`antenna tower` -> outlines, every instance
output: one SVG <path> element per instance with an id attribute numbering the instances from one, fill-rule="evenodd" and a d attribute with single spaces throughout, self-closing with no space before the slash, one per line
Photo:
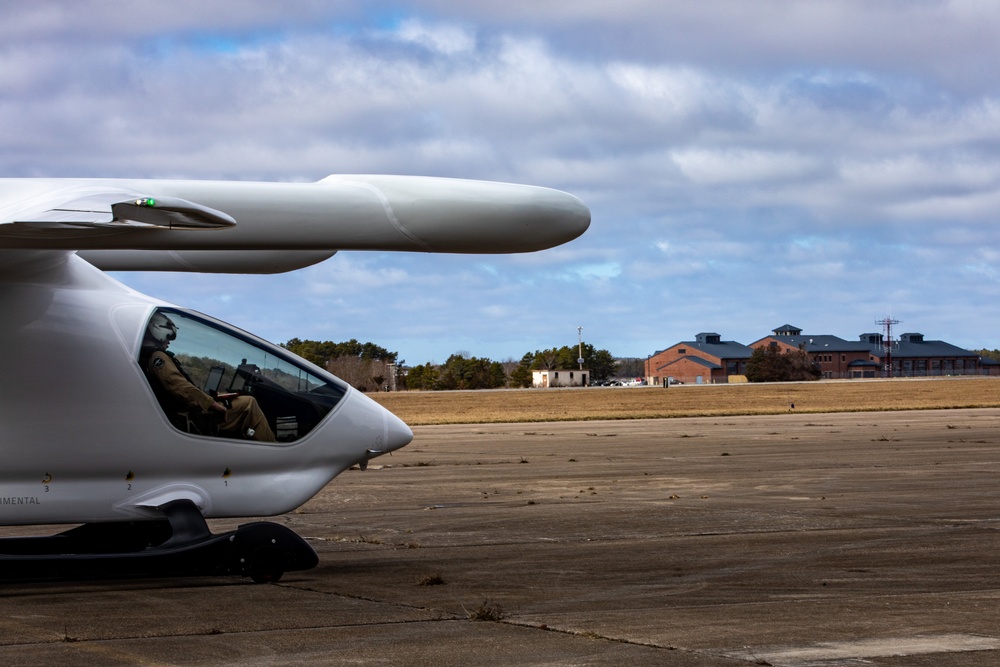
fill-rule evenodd
<path id="1" fill-rule="evenodd" d="M 882 326 L 884 331 L 883 335 L 882 344 L 884 352 L 884 366 L 883 364 L 884 377 L 892 378 L 892 351 L 894 342 L 892 336 L 892 326 L 900 323 L 900 321 L 889 316 L 875 322 Z"/>

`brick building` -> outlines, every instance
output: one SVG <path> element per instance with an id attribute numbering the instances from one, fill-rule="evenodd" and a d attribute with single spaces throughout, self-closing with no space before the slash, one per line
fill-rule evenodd
<path id="1" fill-rule="evenodd" d="M 776 345 L 782 349 L 802 349 L 807 352 L 826 379 L 844 379 L 890 377 L 920 377 L 970 375 L 1000 375 L 1000 366 L 990 361 L 985 362 L 975 353 L 940 340 L 925 340 L 922 333 L 903 333 L 892 345 L 888 353 L 884 346 L 884 336 L 880 333 L 862 333 L 857 341 L 848 341 L 832 335 L 803 335 L 801 330 L 788 324 L 774 330 L 772 335 L 750 344 L 754 348 L 764 345 Z M 891 374 L 886 366 L 891 363 Z"/>
<path id="2" fill-rule="evenodd" d="M 665 386 L 671 381 L 689 384 L 714 383 L 727 383 L 730 376 L 743 375 L 746 369 L 746 362 L 754 352 L 752 348 L 733 341 L 723 341 L 718 333 L 698 333 L 694 341 L 680 342 L 666 349 L 657 352 L 645 361 L 645 374 L 647 384 Z"/>
<path id="3" fill-rule="evenodd" d="M 672 381 L 686 383 L 727 383 L 735 376 L 745 382 L 746 363 L 759 346 L 774 345 L 783 351 L 801 349 L 806 351 L 820 370 L 824 379 L 850 379 L 892 377 L 923 377 L 969 375 L 1000 375 L 1000 363 L 940 340 L 926 340 L 921 333 L 906 333 L 895 339 L 888 353 L 884 346 L 884 336 L 880 333 L 862 333 L 857 341 L 850 341 L 831 335 L 803 335 L 800 328 L 787 324 L 773 330 L 772 335 L 759 339 L 748 346 L 732 341 L 722 341 L 717 333 L 699 333 L 694 341 L 682 342 L 655 353 L 646 360 L 645 371 L 647 384 L 665 386 Z"/>
<path id="4" fill-rule="evenodd" d="M 790 350 L 804 349 L 819 368 L 824 379 L 832 379 L 869 377 L 870 378 L 880 377 L 881 356 L 876 356 L 873 346 L 862 341 L 853 342 L 831 335 L 817 335 L 803 336 L 801 329 L 787 324 L 773 330 L 772 334 L 750 344 L 752 348 L 769 345 L 776 346 L 783 352 Z"/>

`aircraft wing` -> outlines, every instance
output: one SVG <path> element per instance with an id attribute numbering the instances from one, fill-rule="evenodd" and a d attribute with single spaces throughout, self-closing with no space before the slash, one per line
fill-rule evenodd
<path id="1" fill-rule="evenodd" d="M 498 254 L 535 251 L 558 245 L 581 235 L 590 224 L 590 211 L 577 197 L 549 188 L 468 180 L 404 176 L 331 176 L 315 183 L 275 183 L 117 179 L 0 179 L 0 250 L 74 251 L 101 268 L 116 270 L 175 270 L 274 273 L 319 262 L 340 250 L 360 250 Z"/>

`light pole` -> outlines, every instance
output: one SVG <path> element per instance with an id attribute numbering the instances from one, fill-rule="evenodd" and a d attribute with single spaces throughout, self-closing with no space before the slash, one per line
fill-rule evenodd
<path id="1" fill-rule="evenodd" d="M 583 366 L 584 360 L 582 354 L 582 326 L 578 326 L 578 362 L 580 370 L 583 370 Z"/>

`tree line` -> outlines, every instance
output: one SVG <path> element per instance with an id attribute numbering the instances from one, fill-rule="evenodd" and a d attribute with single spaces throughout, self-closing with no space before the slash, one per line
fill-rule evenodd
<path id="1" fill-rule="evenodd" d="M 280 346 L 316 365 L 327 370 L 362 391 L 379 390 L 392 386 L 393 377 L 396 372 L 397 362 L 401 365 L 403 361 L 398 361 L 398 352 L 391 352 L 385 348 L 370 342 L 361 343 L 355 339 L 343 342 L 304 340 L 293 338 Z"/>
<path id="2" fill-rule="evenodd" d="M 532 386 L 532 370 L 576 369 L 581 352 L 592 382 L 601 382 L 614 377 L 623 369 L 634 370 L 635 360 L 617 360 L 610 352 L 587 343 L 570 345 L 525 353 L 519 362 L 511 359 L 502 362 L 461 352 L 452 355 L 442 364 L 426 363 L 406 368 L 398 353 L 369 342 L 361 343 L 354 339 L 341 343 L 294 338 L 280 345 L 310 362 L 328 370 L 362 391 L 395 389 L 434 390 L 516 388 Z"/>

